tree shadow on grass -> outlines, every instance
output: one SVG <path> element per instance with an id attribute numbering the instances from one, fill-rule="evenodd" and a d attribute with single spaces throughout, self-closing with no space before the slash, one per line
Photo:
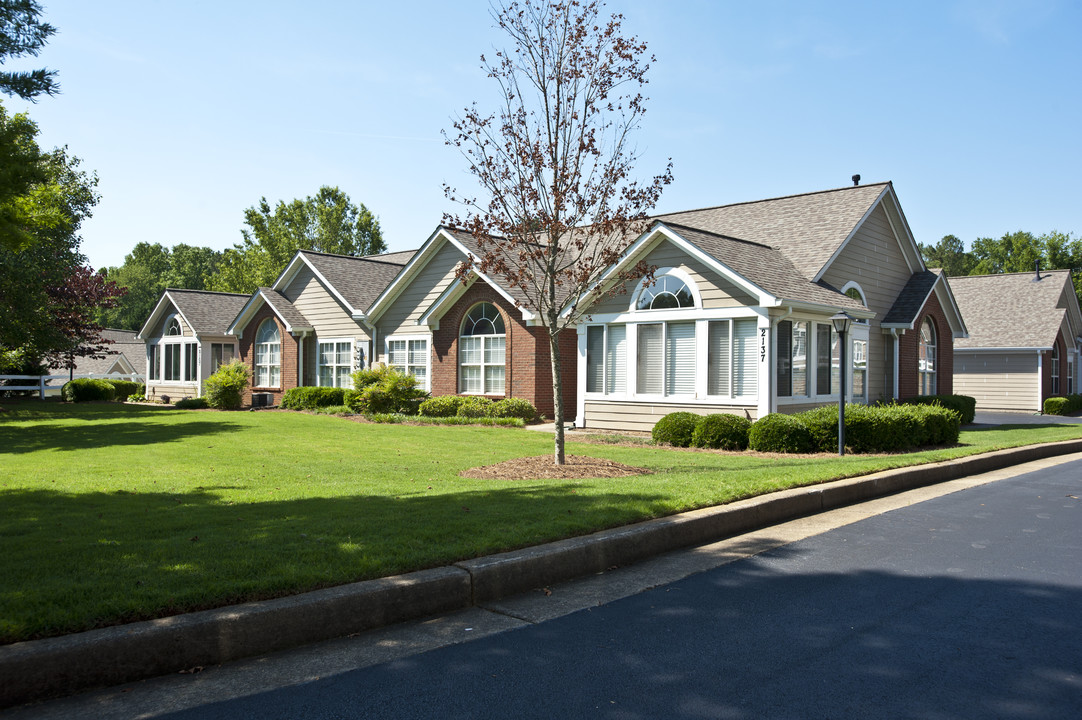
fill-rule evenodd
<path id="1" fill-rule="evenodd" d="M 60 425 L 44 423 L 21 427 L 5 426 L 0 425 L 0 453 L 26 453 L 45 450 L 75 451 L 122 445 L 136 446 L 177 441 L 197 436 L 211 436 L 243 429 L 223 416 L 222 419 L 166 424 L 155 422 L 153 418 L 143 418 L 128 422 L 112 422 L 100 424 Z"/>
<path id="2" fill-rule="evenodd" d="M 183 493 L 100 492 L 71 494 L 40 489 L 0 491 L 0 538 L 6 551 L 0 557 L 0 642 L 62 634 L 108 625 L 296 593 L 327 586 L 397 574 L 582 534 L 671 512 L 662 496 L 645 493 L 581 493 L 572 488 L 539 484 L 466 492 L 432 493 L 420 481 L 416 493 L 394 497 L 369 495 L 235 503 L 209 488 Z"/>

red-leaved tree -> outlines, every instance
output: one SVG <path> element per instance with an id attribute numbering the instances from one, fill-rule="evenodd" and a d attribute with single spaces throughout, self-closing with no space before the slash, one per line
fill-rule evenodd
<path id="1" fill-rule="evenodd" d="M 649 65 L 644 42 L 621 34 L 622 15 L 600 18 L 602 3 L 595 0 L 552 2 L 541 0 L 514 0 L 493 10 L 494 20 L 513 42 L 509 50 L 499 51 L 491 61 L 482 56 L 482 67 L 500 88 L 500 110 L 487 115 L 474 104 L 453 123 L 454 134 L 445 133 L 448 144 L 460 149 L 481 189 L 476 198 L 445 185 L 446 197 L 467 207 L 464 216 L 446 214 L 444 222 L 470 232 L 479 251 L 457 269 L 458 279 L 465 283 L 475 269 L 518 289 L 519 304 L 536 314 L 548 335 L 556 423 L 554 461 L 564 465 L 564 410 L 559 335 L 579 322 L 586 310 L 574 301 L 595 289 L 603 274 L 615 263 L 630 240 L 646 229 L 648 212 L 656 205 L 664 187 L 672 181 L 671 160 L 663 173 L 641 183 L 631 177 L 638 154 L 628 141 L 646 109 L 641 92 Z M 614 279 L 649 276 L 651 269 L 640 263 Z"/>
<path id="2" fill-rule="evenodd" d="M 116 282 L 106 280 L 103 274 L 94 272 L 90 267 L 80 266 L 73 269 L 63 282 L 45 288 L 50 301 L 51 327 L 53 337 L 44 356 L 45 362 L 52 367 L 62 367 L 69 370 L 69 379 L 73 374 L 77 358 L 103 358 L 110 341 L 101 337 L 101 333 L 104 328 L 93 320 L 97 311 L 114 307 L 118 299 L 126 293 L 126 288 L 119 287 Z"/>

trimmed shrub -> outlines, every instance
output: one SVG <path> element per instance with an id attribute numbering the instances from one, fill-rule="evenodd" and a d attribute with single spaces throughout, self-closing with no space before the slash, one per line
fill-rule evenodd
<path id="1" fill-rule="evenodd" d="M 115 391 L 114 398 L 116 402 L 123 402 L 133 395 L 142 394 L 142 385 L 133 381 L 119 380 L 106 380 L 113 386 Z"/>
<path id="2" fill-rule="evenodd" d="M 746 450 L 748 444 L 748 430 L 752 423 L 745 418 L 727 413 L 705 415 L 698 419 L 692 434 L 691 446 L 695 447 L 736 451 Z"/>
<path id="3" fill-rule="evenodd" d="M 654 426 L 651 434 L 653 440 L 657 443 L 665 443 L 677 447 L 686 447 L 690 446 L 696 425 L 702 416 L 688 412 L 675 412 L 664 415 Z"/>
<path id="4" fill-rule="evenodd" d="M 243 394 L 250 382 L 250 376 L 248 368 L 240 359 L 222 365 L 205 381 L 205 398 L 209 407 L 221 410 L 239 409 L 242 404 Z"/>
<path id="5" fill-rule="evenodd" d="M 818 452 L 837 452 L 838 442 L 838 405 L 826 405 L 793 416 L 806 426 L 810 434 L 814 450 Z M 853 406 L 847 405 L 847 421 L 849 418 L 848 413 Z M 847 444 L 849 443 L 848 422 L 847 424 Z"/>
<path id="6" fill-rule="evenodd" d="M 488 408 L 487 416 L 494 418 L 517 418 L 521 419 L 525 422 L 531 422 L 536 418 L 537 414 L 536 408 L 527 400 L 520 398 L 506 398 L 493 402 Z"/>
<path id="7" fill-rule="evenodd" d="M 313 410 L 320 407 L 344 405 L 345 388 L 304 386 L 289 389 L 283 395 L 280 405 L 283 409 L 300 410 Z"/>
<path id="8" fill-rule="evenodd" d="M 891 452 L 919 446 L 957 443 L 960 428 L 959 413 L 936 404 L 906 404 L 875 406 L 847 404 L 845 412 L 846 432 L 846 447 L 854 453 L 875 452 Z M 838 410 L 836 405 L 822 407 L 793 416 L 807 427 L 816 450 L 820 452 L 836 452 L 838 443 Z"/>
<path id="9" fill-rule="evenodd" d="M 453 395 L 444 395 L 446 396 L 433 397 L 421 403 L 419 409 L 420 415 L 428 417 L 451 417 L 456 415 L 463 399 L 459 396 Z"/>
<path id="10" fill-rule="evenodd" d="M 112 401 L 115 396 L 115 390 L 112 384 L 107 381 L 98 379 L 78 378 L 65 383 L 61 391 L 62 397 L 65 402 Z"/>
<path id="11" fill-rule="evenodd" d="M 1043 414 L 1056 415 L 1067 415 L 1082 409 L 1082 395 L 1076 394 L 1072 394 L 1060 397 L 1049 397 L 1044 401 L 1043 410 Z"/>
<path id="12" fill-rule="evenodd" d="M 473 418 L 489 417 L 489 409 L 493 402 L 490 398 L 479 396 L 469 396 L 463 397 L 456 414 L 458 417 Z"/>
<path id="13" fill-rule="evenodd" d="M 749 432 L 749 447 L 760 452 L 805 453 L 813 451 L 814 447 L 811 434 L 805 424 L 795 417 L 778 413 L 771 413 L 761 418 L 751 425 Z"/>
<path id="14" fill-rule="evenodd" d="M 389 413 L 397 413 L 409 415 L 417 415 L 420 404 L 428 397 L 428 393 L 416 387 L 417 377 L 405 374 L 389 366 L 381 366 L 356 371 L 351 375 L 356 393 L 345 393 L 343 399 L 346 405 L 355 412 L 364 414 Z"/>
<path id="15" fill-rule="evenodd" d="M 961 395 L 930 395 L 928 396 L 919 396 L 899 401 L 899 404 L 928 405 L 938 405 L 953 410 L 959 414 L 962 425 L 974 423 L 976 401 L 973 397 Z"/>
<path id="16" fill-rule="evenodd" d="M 177 401 L 174 405 L 175 408 L 192 410 L 197 409 L 205 409 L 209 407 L 206 398 L 202 397 L 197 397 L 195 398 L 185 398 Z"/>

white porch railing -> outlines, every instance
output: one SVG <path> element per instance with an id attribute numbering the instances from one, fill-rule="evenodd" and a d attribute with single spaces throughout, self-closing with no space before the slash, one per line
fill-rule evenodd
<path id="1" fill-rule="evenodd" d="M 53 380 L 61 380 L 66 383 L 69 379 L 102 379 L 127 380 L 140 383 L 144 382 L 144 377 L 139 374 L 75 374 L 73 377 L 66 373 L 53 375 L 0 375 L 0 381 L 19 380 L 33 381 L 33 383 L 18 385 L 0 385 L 0 391 L 38 391 L 40 400 L 45 398 L 47 389 L 59 389 L 58 386 L 48 384 Z"/>

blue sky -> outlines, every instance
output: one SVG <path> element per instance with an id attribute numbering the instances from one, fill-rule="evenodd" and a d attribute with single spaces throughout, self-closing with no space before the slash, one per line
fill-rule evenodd
<path id="1" fill-rule="evenodd" d="M 483 2 L 292 2 L 232 0 L 179 2 L 43 0 L 46 19 L 60 30 L 38 58 L 10 63 L 5 68 L 49 67 L 58 71 L 63 94 L 31 105 L 3 97 L 9 111 L 27 110 L 40 126 L 43 146 L 66 145 L 100 176 L 101 202 L 83 230 L 83 248 L 94 268 L 119 264 L 137 242 L 186 243 L 223 249 L 239 242 L 244 210 L 264 196 L 273 203 L 314 194 L 321 185 L 336 185 L 377 214 L 391 251 L 418 247 L 453 206 L 442 195 L 443 182 L 468 190 L 472 181 L 458 152 L 444 145 L 440 133 L 470 101 L 494 108 L 496 88 L 479 69 L 478 55 L 504 43 Z M 967 242 L 1016 230 L 1082 232 L 1080 111 L 1082 107 L 1082 3 L 1073 1 L 731 2 L 626 0 L 610 2 L 608 10 L 625 14 L 624 29 L 647 41 L 657 60 L 650 73 L 650 105 L 637 138 L 640 176 L 657 174 L 671 156 L 675 178 L 657 209 L 666 212 L 846 186 L 855 172 L 866 182 L 892 180 L 917 241 L 930 243 L 951 232 Z"/>

